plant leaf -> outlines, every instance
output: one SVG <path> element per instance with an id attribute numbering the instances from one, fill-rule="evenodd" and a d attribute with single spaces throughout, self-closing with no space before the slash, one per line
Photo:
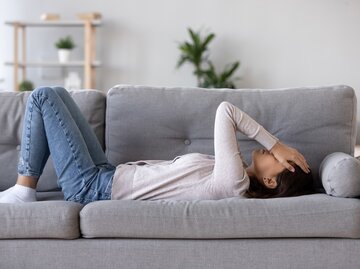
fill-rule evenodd
<path id="1" fill-rule="evenodd" d="M 215 38 L 215 34 L 212 33 L 207 36 L 202 44 L 202 49 L 205 50 L 206 50 L 209 43 Z"/>
<path id="2" fill-rule="evenodd" d="M 237 61 L 238 62 L 234 62 L 230 67 L 224 68 L 226 69 L 222 72 L 221 76 L 221 80 L 226 81 L 235 71 L 239 66 L 241 64 Z"/>
<path id="3" fill-rule="evenodd" d="M 177 63 L 176 67 L 178 68 L 182 66 L 186 61 L 190 61 L 191 63 L 191 61 L 189 57 L 184 55 L 181 55 Z"/>
<path id="4" fill-rule="evenodd" d="M 194 43 L 194 47 L 199 48 L 200 46 L 200 37 L 199 33 L 195 32 L 190 28 L 188 28 L 188 30 L 192 39 Z"/>

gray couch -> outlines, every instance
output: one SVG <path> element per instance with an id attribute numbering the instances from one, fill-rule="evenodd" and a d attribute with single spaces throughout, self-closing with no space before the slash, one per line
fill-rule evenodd
<path id="1" fill-rule="evenodd" d="M 230 198 L 219 200 L 170 201 L 166 200 L 145 201 L 135 200 L 96 201 L 85 206 L 63 200 L 50 159 L 40 180 L 37 191 L 38 202 L 19 204 L 0 204 L 0 268 L 85 268 L 149 268 L 178 269 L 199 268 L 360 268 L 360 200 L 353 198 L 337 198 L 324 193 L 318 173 L 319 164 L 328 153 L 340 151 L 353 155 L 356 135 L 356 97 L 353 89 L 343 85 L 334 86 L 279 89 L 246 89 L 236 90 L 224 89 L 168 88 L 122 85 L 117 85 L 106 94 L 97 90 L 71 91 L 72 96 L 81 108 L 105 150 L 110 162 L 116 165 L 123 162 L 144 159 L 171 159 L 178 155 L 194 152 L 213 154 L 213 128 L 216 106 L 225 99 L 240 107 L 286 144 L 293 146 L 302 152 L 312 168 L 316 180 L 314 184 L 319 193 L 294 197 L 263 199 Z M 30 93 L 0 92 L 0 191 L 14 185 L 16 178 L 16 169 L 25 103 Z M 250 163 L 250 152 L 261 145 L 238 133 L 239 144 L 245 160 Z"/>

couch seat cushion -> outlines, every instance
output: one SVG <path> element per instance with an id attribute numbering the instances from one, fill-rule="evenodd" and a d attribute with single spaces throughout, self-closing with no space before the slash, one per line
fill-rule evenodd
<path id="1" fill-rule="evenodd" d="M 66 201 L 37 201 L 35 202 L 16 204 L 0 203 L 0 239 L 19 238 L 51 238 L 72 239 L 80 237 L 79 224 L 79 213 L 83 205 L 74 202 Z"/>
<path id="2" fill-rule="evenodd" d="M 265 199 L 252 199 L 230 198 L 215 200 L 174 201 L 166 200 L 147 201 L 141 200 L 108 200 L 92 202 L 84 206 L 80 213 L 80 228 L 84 238 L 110 237 L 155 238 L 248 238 L 271 237 L 331 237 L 360 238 L 360 199 L 334 197 L 321 193 L 314 194 L 292 197 Z"/>

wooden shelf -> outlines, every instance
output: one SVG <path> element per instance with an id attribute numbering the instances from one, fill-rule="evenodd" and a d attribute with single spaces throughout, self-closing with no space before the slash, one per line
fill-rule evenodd
<path id="1" fill-rule="evenodd" d="M 96 27 L 100 26 L 102 22 L 99 20 L 82 20 L 64 21 L 59 20 L 55 21 L 6 21 L 5 24 L 10 26 L 13 28 L 14 38 L 14 49 L 13 60 L 5 63 L 5 65 L 13 67 L 14 73 L 14 86 L 17 91 L 19 88 L 19 71 L 21 71 L 21 79 L 26 80 L 26 72 L 27 68 L 46 67 L 50 68 L 69 67 L 80 67 L 84 68 L 84 88 L 96 88 L 95 79 L 95 69 L 101 65 L 100 61 L 96 61 L 96 53 L 95 45 Z M 83 28 L 84 34 L 84 61 L 73 61 L 66 63 L 61 63 L 57 61 L 49 61 L 31 62 L 26 59 L 26 30 L 30 27 L 79 27 Z M 21 37 L 22 43 L 19 42 L 19 37 Z M 21 59 L 20 57 L 19 49 L 21 53 Z"/>
<path id="2" fill-rule="evenodd" d="M 17 25 L 21 27 L 84 27 L 86 21 L 79 20 L 69 21 L 63 21 L 60 20 L 56 21 L 6 21 L 5 24 L 8 25 L 13 26 Z M 102 22 L 98 20 L 90 21 L 91 26 L 95 26 L 93 27 L 99 26 L 103 23 Z"/>
<path id="3" fill-rule="evenodd" d="M 18 66 L 21 68 L 26 67 L 71 67 L 84 67 L 85 62 L 83 61 L 71 61 L 66 63 L 62 63 L 54 61 L 53 62 L 49 61 L 50 62 L 25 62 L 27 63 L 18 62 Z M 91 63 L 92 68 L 93 67 L 98 67 L 102 64 L 98 61 L 95 61 Z M 16 64 L 13 62 L 5 62 L 5 65 L 9 66 L 13 66 Z"/>

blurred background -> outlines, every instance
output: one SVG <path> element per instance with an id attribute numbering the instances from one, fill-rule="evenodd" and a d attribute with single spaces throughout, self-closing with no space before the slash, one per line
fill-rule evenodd
<path id="1" fill-rule="evenodd" d="M 187 28 L 215 33 L 216 37 L 209 46 L 212 62 L 220 70 L 229 62 L 240 61 L 240 66 L 234 75 L 242 79 L 236 81 L 236 88 L 275 88 L 305 86 L 317 86 L 335 84 L 346 84 L 354 88 L 358 96 L 360 85 L 360 1 L 356 0 L 217 0 L 183 0 L 179 1 L 159 0 L 99 0 L 1 0 L 0 8 L 0 90 L 13 90 L 13 68 L 3 63 L 13 59 L 13 29 L 4 21 L 39 21 L 42 13 L 58 13 L 61 20 L 76 20 L 79 13 L 90 12 L 98 12 L 102 14 L 101 25 L 96 32 L 96 56 L 102 65 L 96 69 L 96 88 L 105 92 L 115 84 L 139 84 L 159 86 L 196 86 L 196 79 L 191 64 L 186 64 L 177 70 L 176 66 L 180 53 L 178 44 L 189 38 Z M 60 28 L 27 28 L 27 58 L 36 61 L 48 61 L 57 59 L 55 43 L 60 37 L 71 35 L 76 45 L 72 53 L 72 59 L 82 60 L 84 52 L 84 37 L 82 29 Z M 63 84 L 64 78 L 72 68 L 29 68 L 26 75 L 37 85 Z M 83 80 L 83 72 L 78 68 L 74 68 Z"/>

